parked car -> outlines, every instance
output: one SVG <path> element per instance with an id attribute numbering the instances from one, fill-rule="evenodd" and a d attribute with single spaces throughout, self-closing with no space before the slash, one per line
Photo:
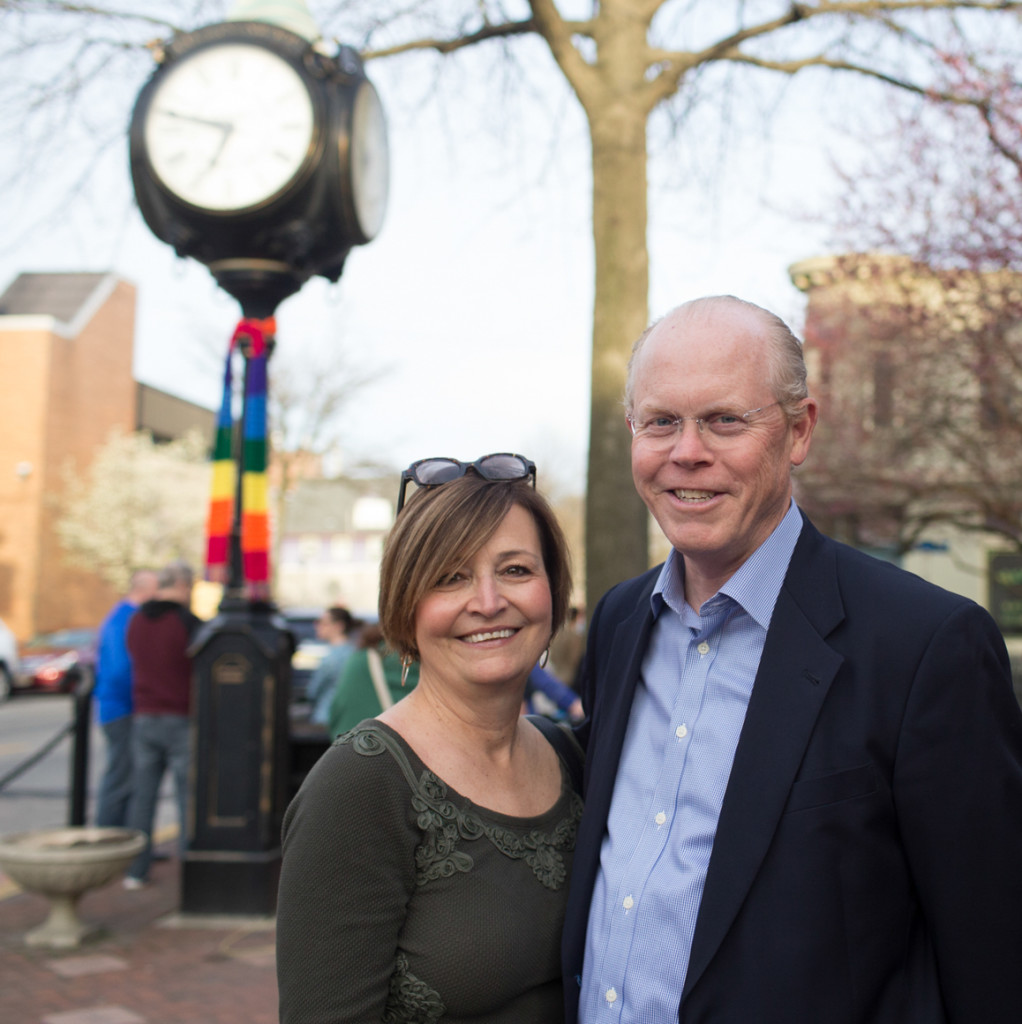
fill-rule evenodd
<path id="1" fill-rule="evenodd" d="M 2 620 L 0 620 L 0 702 L 6 700 L 11 694 L 19 669 L 20 662 L 17 643 L 14 635 Z"/>
<path id="2" fill-rule="evenodd" d="M 65 693 L 73 692 L 81 680 L 94 671 L 96 661 L 98 629 L 65 629 L 37 636 L 20 648 L 20 669 L 15 678 L 15 687 L 17 691 L 34 692 Z"/>

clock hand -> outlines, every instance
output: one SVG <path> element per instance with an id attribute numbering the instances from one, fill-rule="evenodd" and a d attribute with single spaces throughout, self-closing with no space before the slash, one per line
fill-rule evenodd
<path id="1" fill-rule="evenodd" d="M 195 177 L 193 182 L 193 186 L 197 184 L 211 172 L 217 164 L 231 134 L 234 132 L 234 125 L 228 125 L 223 132 L 219 143 L 216 149 L 204 166 Z"/>
<path id="2" fill-rule="evenodd" d="M 225 133 L 225 136 L 233 130 L 234 126 L 228 122 L 216 121 L 167 109 L 162 109 L 157 112 L 166 117 L 198 124 L 215 128 Z"/>
<path id="3" fill-rule="evenodd" d="M 226 125 L 216 150 L 209 162 L 210 168 L 217 163 L 230 137 L 235 130 L 234 125 Z"/>

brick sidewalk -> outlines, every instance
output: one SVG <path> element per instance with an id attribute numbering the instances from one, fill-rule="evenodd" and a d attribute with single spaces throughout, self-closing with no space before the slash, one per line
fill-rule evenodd
<path id="1" fill-rule="evenodd" d="M 0 899 L 0 1022 L 12 1024 L 277 1024 L 277 995 L 274 962 L 275 931 L 272 919 L 182 917 L 178 914 L 180 866 L 177 860 L 154 863 L 151 884 L 140 891 L 125 891 L 119 880 L 84 896 L 78 908 L 81 919 L 103 926 L 101 933 L 71 952 L 26 947 L 23 935 L 47 918 L 48 904 L 44 898 L 21 892 Z M 4 877 L 0 873 L 0 892 L 6 892 Z"/>

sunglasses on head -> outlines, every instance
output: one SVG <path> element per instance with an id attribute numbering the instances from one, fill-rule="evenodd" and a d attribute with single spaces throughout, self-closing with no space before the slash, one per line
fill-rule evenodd
<path id="1" fill-rule="evenodd" d="M 471 470 L 484 479 L 492 481 L 511 481 L 531 478 L 532 486 L 536 487 L 536 466 L 532 461 L 518 454 L 506 453 L 496 453 L 481 457 L 472 462 L 463 462 L 457 459 L 441 457 L 424 459 L 415 462 L 402 472 L 397 507 L 398 514 L 403 508 L 408 483 L 412 482 L 421 487 L 437 486 L 461 477 Z"/>

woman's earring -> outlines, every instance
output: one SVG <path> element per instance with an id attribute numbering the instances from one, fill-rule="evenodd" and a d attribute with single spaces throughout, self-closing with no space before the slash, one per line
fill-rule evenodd
<path id="1" fill-rule="evenodd" d="M 401 679 L 401 684 L 402 688 L 405 688 L 408 675 L 413 659 L 411 655 L 406 653 L 402 656 L 401 661 L 402 670 Z"/>
<path id="2" fill-rule="evenodd" d="M 549 658 L 549 646 L 544 651 L 540 657 L 539 662 L 539 668 L 545 668 L 548 662 Z"/>

